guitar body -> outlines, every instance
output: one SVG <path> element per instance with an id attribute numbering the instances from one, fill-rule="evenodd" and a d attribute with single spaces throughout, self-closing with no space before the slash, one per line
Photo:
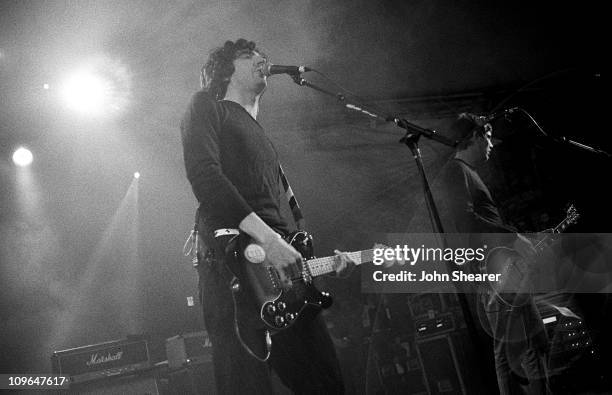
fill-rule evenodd
<path id="1" fill-rule="evenodd" d="M 235 309 L 235 328 L 240 340 L 250 353 L 260 359 L 265 360 L 269 354 L 272 334 L 290 327 L 299 319 L 306 319 L 314 317 L 323 309 L 331 306 L 332 300 L 329 294 L 318 290 L 314 285 L 304 262 L 297 262 L 291 273 L 292 285 L 290 289 L 282 289 L 277 271 L 266 259 L 261 263 L 253 263 L 244 258 L 242 252 L 252 240 L 241 236 L 243 240 L 238 243 L 239 247 L 235 254 L 235 261 L 229 266 L 236 278 L 232 286 Z M 287 237 L 286 241 L 299 251 L 306 260 L 313 258 L 312 237 L 303 231 L 295 231 Z"/>
<path id="2" fill-rule="evenodd" d="M 554 228 L 543 238 L 534 245 L 535 254 L 527 259 L 523 257 L 516 251 L 510 248 L 504 247 L 497 247 L 492 249 L 487 256 L 484 264 L 481 268 L 481 271 L 488 274 L 499 274 L 499 281 L 490 281 L 489 284 L 491 290 L 501 302 L 511 307 L 515 307 L 522 306 L 529 302 L 530 292 L 533 288 L 532 283 L 533 279 L 532 274 L 536 267 L 538 258 L 538 254 L 544 251 L 554 239 L 550 236 L 563 232 L 570 225 L 576 222 L 579 217 L 577 210 L 572 204 L 567 210 L 566 218 Z"/>
<path id="3" fill-rule="evenodd" d="M 528 272 L 529 263 L 516 251 L 510 248 L 504 247 L 496 247 L 491 250 L 487 256 L 486 262 L 481 271 L 488 274 L 499 274 L 499 281 L 490 281 L 489 286 L 494 293 L 504 304 L 514 307 L 522 306 L 528 303 L 530 295 L 529 277 Z"/>

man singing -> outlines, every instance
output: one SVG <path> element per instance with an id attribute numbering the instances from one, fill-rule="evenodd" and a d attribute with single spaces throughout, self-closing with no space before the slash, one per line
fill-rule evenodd
<path id="1" fill-rule="evenodd" d="M 181 123 L 181 132 L 187 176 L 199 204 L 200 230 L 208 250 L 205 260 L 199 266 L 200 290 L 205 322 L 213 347 L 213 359 L 218 392 L 222 394 L 272 394 L 269 366 L 273 368 L 286 386 L 296 393 L 340 393 L 344 390 L 338 362 L 333 345 L 320 313 L 314 320 L 299 320 L 291 327 L 273 336 L 273 345 L 268 365 L 249 354 L 236 334 L 230 282 L 233 276 L 224 263 L 226 246 L 239 231 L 248 235 L 262 247 L 268 260 L 277 270 L 284 286 L 290 286 L 287 269 L 302 256 L 281 237 L 290 232 L 290 226 L 281 213 L 280 165 L 277 152 L 257 119 L 260 101 L 267 84 L 265 69 L 268 60 L 256 47 L 254 42 L 241 39 L 234 42 L 229 41 L 212 52 L 201 71 L 201 84 L 203 89 L 194 95 Z M 340 254 L 338 272 L 347 266 L 348 258 Z"/>

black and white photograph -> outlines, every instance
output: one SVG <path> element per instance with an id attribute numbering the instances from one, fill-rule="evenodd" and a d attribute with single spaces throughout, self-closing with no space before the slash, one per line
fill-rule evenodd
<path id="1" fill-rule="evenodd" d="M 234 394 L 499 395 L 612 394 L 612 136 L 605 124 L 609 101 L 604 94 L 605 12 L 604 2 L 389 0 L 225 0 L 0 0 L 0 392 L 23 394 Z"/>

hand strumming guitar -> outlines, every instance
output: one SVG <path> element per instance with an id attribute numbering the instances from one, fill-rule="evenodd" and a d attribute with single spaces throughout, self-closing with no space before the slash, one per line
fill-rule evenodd
<path id="1" fill-rule="evenodd" d="M 279 274 L 281 285 L 285 288 L 291 287 L 291 280 L 289 274 L 289 268 L 303 258 L 297 250 L 282 239 L 280 235 L 267 225 L 256 213 L 252 212 L 243 219 L 239 225 L 240 229 L 251 236 L 264 250 L 267 261 L 272 264 Z"/>
<path id="2" fill-rule="evenodd" d="M 268 262 L 272 264 L 279 274 L 281 284 L 285 288 L 291 287 L 292 283 L 289 275 L 290 271 L 289 268 L 302 259 L 301 255 L 294 247 L 289 244 L 277 234 L 279 237 L 275 237 L 271 240 L 262 242 L 262 246 L 265 252 Z"/>

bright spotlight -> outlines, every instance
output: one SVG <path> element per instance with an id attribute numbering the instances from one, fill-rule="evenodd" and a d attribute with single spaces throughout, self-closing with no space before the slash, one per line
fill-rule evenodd
<path id="1" fill-rule="evenodd" d="M 140 178 L 140 174 L 139 172 L 135 172 L 134 174 L 134 178 L 138 179 Z"/>
<path id="2" fill-rule="evenodd" d="M 45 90 L 49 90 L 50 88 L 49 84 L 45 83 L 44 85 L 43 83 L 43 89 Z"/>
<path id="3" fill-rule="evenodd" d="M 102 113 L 104 104 L 108 100 L 109 90 L 109 83 L 90 71 L 83 70 L 76 73 L 67 80 L 62 90 L 62 95 L 67 105 L 73 110 L 86 114 L 92 115 Z"/>
<path id="4" fill-rule="evenodd" d="M 60 86 L 60 95 L 68 108 L 84 115 L 93 116 L 110 115 L 124 109 L 129 102 L 130 92 L 130 76 L 126 68 L 120 62 L 101 56 L 92 59 L 67 77 Z"/>
<path id="5" fill-rule="evenodd" d="M 14 163 L 18 166 L 23 167 L 27 166 L 31 164 L 33 160 L 33 155 L 31 151 L 26 148 L 23 147 L 19 147 L 13 154 L 12 158 Z"/>

